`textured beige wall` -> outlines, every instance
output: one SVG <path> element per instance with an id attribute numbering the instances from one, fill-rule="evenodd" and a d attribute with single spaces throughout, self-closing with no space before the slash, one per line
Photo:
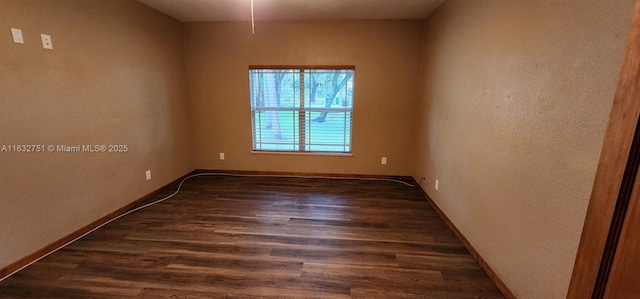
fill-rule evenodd
<path id="1" fill-rule="evenodd" d="M 425 28 L 423 95 L 418 120 L 417 161 L 413 176 L 428 178 L 422 186 L 519 298 L 562 298 L 566 295 L 619 70 L 634 1 L 509 1 L 461 1 L 449 0 L 428 21 Z M 434 190 L 435 178 L 440 180 L 439 192 Z"/>
<path id="2" fill-rule="evenodd" d="M 191 23 L 187 25 L 186 42 L 189 95 L 192 111 L 194 142 L 198 168 L 210 169 L 299 172 L 315 173 L 386 174 L 411 175 L 413 159 L 411 147 L 415 133 L 412 126 L 419 92 L 422 23 L 418 21 L 356 21 L 352 22 L 289 22 L 257 23 L 255 36 L 251 34 L 250 23 Z M 353 131 L 353 157 L 303 156 L 251 154 L 251 125 L 249 99 L 248 65 L 356 65 L 355 77 Z M 379 163 L 382 156 L 388 157 L 388 163 L 385 167 Z M 226 153 L 226 161 L 219 160 L 219 152 Z"/>
<path id="3" fill-rule="evenodd" d="M 132 1 L 118 0 L 1 0 L 0 8 L 0 145 L 20 144 L 67 145 L 90 144 L 125 144 L 129 146 L 129 153 L 37 153 L 23 154 L 0 152 L 0 268 L 5 266 L 40 248 L 129 203 L 194 169 L 186 85 L 182 28 L 180 23 Z M 26 44 L 14 44 L 11 39 L 10 27 L 22 28 Z M 54 50 L 43 50 L 39 33 L 51 34 Z M 144 172 L 152 169 L 153 179 L 146 182 Z"/>

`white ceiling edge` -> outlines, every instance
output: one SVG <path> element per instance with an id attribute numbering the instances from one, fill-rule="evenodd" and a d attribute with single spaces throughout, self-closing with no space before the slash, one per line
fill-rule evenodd
<path id="1" fill-rule="evenodd" d="M 446 0 L 254 0 L 254 13 L 256 21 L 290 21 L 313 20 L 384 20 L 407 19 L 425 19 Z M 135 0 L 182 22 L 237 21 L 251 21 L 250 0 Z"/>

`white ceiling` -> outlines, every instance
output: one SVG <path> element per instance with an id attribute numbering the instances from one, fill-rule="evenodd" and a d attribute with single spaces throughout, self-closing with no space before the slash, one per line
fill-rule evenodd
<path id="1" fill-rule="evenodd" d="M 375 19 L 424 19 L 445 0 L 254 0 L 254 13 L 256 21 L 275 20 L 342 20 Z M 247 21 L 251 20 L 250 5 L 250 0 L 136 0 L 139 2 L 155 9 L 183 22 L 214 21 Z"/>

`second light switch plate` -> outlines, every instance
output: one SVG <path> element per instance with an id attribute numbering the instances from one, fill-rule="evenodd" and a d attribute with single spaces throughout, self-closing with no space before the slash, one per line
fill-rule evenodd
<path id="1" fill-rule="evenodd" d="M 24 44 L 24 41 L 22 31 L 21 29 L 13 28 L 11 28 L 11 31 L 14 43 L 23 44 Z"/>

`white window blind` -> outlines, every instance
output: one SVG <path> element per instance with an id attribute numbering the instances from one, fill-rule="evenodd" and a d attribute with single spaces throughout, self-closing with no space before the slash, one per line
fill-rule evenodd
<path id="1" fill-rule="evenodd" d="M 353 98 L 354 67 L 303 68 L 250 67 L 249 73 L 252 121 L 253 151 L 335 152 L 344 153 L 351 153 L 351 145 Z"/>

